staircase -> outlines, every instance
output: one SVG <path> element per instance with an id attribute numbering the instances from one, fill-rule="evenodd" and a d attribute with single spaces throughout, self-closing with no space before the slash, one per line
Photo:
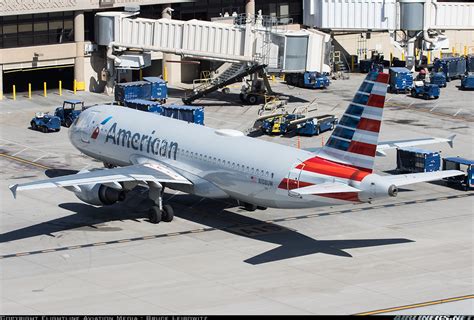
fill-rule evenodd
<path id="1" fill-rule="evenodd" d="M 343 54 L 342 55 L 340 51 L 334 51 L 333 54 L 333 79 L 349 79 L 349 74 L 351 71 L 348 63 L 347 60 Z"/>
<path id="2" fill-rule="evenodd" d="M 185 104 L 191 104 L 195 100 L 200 98 L 212 92 L 236 82 L 241 81 L 244 77 L 257 72 L 264 69 L 265 65 L 258 64 L 236 63 L 228 63 L 223 65 L 220 69 L 225 66 L 228 66 L 223 72 L 218 74 L 216 77 L 209 79 L 200 79 L 194 82 L 195 85 L 190 95 L 188 95 L 182 99 Z"/>

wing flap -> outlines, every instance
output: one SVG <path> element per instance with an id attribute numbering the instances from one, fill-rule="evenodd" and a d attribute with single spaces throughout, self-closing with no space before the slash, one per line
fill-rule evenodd
<path id="1" fill-rule="evenodd" d="M 440 180 L 444 178 L 457 176 L 466 174 L 462 171 L 456 170 L 444 170 L 446 171 L 426 172 L 420 173 L 406 174 L 387 176 L 383 177 L 390 182 L 398 187 L 411 184 L 422 182 L 426 182 Z"/>
<path id="2" fill-rule="evenodd" d="M 20 184 L 16 184 L 9 187 L 15 198 L 16 192 L 23 190 L 39 189 L 59 187 L 72 187 L 80 185 L 95 184 L 114 184 L 126 181 L 140 181 L 162 183 L 192 184 L 191 182 L 174 171 L 162 165 L 150 164 L 140 164 L 110 169 L 97 170 L 58 177 Z"/>
<path id="3" fill-rule="evenodd" d="M 361 192 L 361 190 L 342 183 L 332 182 L 334 183 L 323 183 L 300 188 L 291 190 L 292 193 L 296 193 L 302 195 L 311 195 L 331 193 L 357 192 Z"/>

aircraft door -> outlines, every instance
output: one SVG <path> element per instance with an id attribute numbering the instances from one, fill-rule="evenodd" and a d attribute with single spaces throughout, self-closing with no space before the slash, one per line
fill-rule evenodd
<path id="1" fill-rule="evenodd" d="M 295 189 L 302 187 L 301 185 L 300 187 L 300 181 L 302 172 L 305 165 L 303 164 L 301 169 L 298 169 L 294 168 L 289 171 L 288 176 L 287 185 L 288 195 L 292 197 L 300 197 L 300 195 L 291 191 Z"/>

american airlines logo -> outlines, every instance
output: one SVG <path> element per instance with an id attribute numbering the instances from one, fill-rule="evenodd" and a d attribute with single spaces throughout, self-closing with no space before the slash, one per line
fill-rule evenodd
<path id="1" fill-rule="evenodd" d="M 91 138 L 93 139 L 97 139 L 98 136 L 100 132 L 99 126 L 97 126 L 92 133 Z M 100 125 L 104 125 L 113 117 L 111 116 L 108 117 L 101 122 Z"/>
<path id="2" fill-rule="evenodd" d="M 142 134 L 138 132 L 133 132 L 130 130 L 118 128 L 115 121 L 109 129 L 104 143 L 110 143 L 121 146 L 125 148 L 130 148 L 135 150 L 176 160 L 178 146 L 178 142 L 168 141 L 155 136 L 155 129 L 149 134 Z"/>

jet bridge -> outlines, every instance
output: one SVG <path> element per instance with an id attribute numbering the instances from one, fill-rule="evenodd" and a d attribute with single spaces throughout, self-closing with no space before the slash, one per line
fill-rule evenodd
<path id="1" fill-rule="evenodd" d="M 102 12 L 96 14 L 96 41 L 98 45 L 107 47 L 108 68 L 109 74 L 113 76 L 115 69 L 139 69 L 147 66 L 149 53 L 155 51 L 206 60 L 226 62 L 233 68 L 223 72 L 221 76 L 209 86 L 204 86 L 187 99 L 189 101 L 202 96 L 234 81 L 238 81 L 252 72 L 260 72 L 264 66 L 274 72 L 283 72 L 297 68 L 301 71 L 309 70 L 323 72 L 330 71 L 329 63 L 326 58 L 329 46 L 330 36 L 322 32 L 311 30 L 289 31 L 274 17 L 240 15 L 235 17 L 234 23 L 212 22 L 196 20 L 183 21 L 163 18 L 154 20 L 137 17 L 137 13 L 121 12 Z M 235 65 L 244 67 L 238 69 Z"/>

